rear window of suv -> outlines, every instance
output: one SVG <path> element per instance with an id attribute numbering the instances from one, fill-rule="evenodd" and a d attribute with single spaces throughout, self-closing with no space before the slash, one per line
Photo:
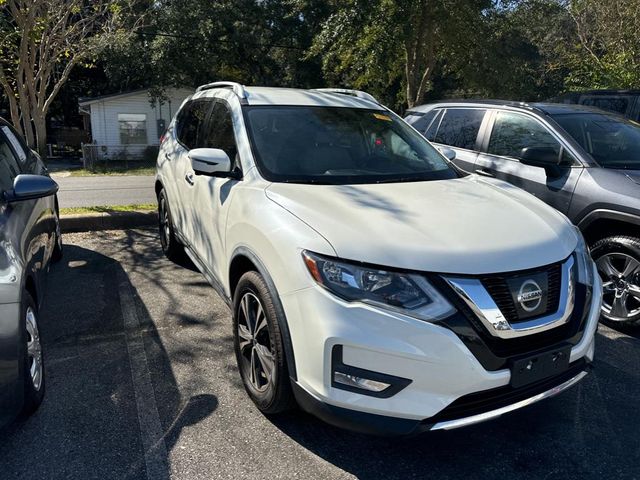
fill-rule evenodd
<path id="1" fill-rule="evenodd" d="M 450 146 L 472 150 L 475 150 L 476 141 L 486 110 L 484 109 L 476 109 L 456 108 L 446 110 L 436 133 L 429 139 L 435 142 Z"/>

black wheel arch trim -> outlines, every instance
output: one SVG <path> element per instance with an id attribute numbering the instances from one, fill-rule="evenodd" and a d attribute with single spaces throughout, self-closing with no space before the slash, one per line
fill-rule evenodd
<path id="1" fill-rule="evenodd" d="M 595 222 L 599 220 L 615 220 L 619 221 L 640 227 L 640 215 L 607 209 L 595 209 L 586 214 L 577 224 L 579 228 L 583 231 L 590 227 Z"/>
<path id="2" fill-rule="evenodd" d="M 287 319 L 277 289 L 273 280 L 264 264 L 254 252 L 245 246 L 240 246 L 235 249 L 230 259 L 229 266 L 233 263 L 234 259 L 239 256 L 243 256 L 249 259 L 255 266 L 258 272 L 264 279 L 270 291 L 273 292 L 273 301 L 278 314 L 277 319 L 281 333 L 283 337 L 284 348 L 289 374 L 294 384 L 297 379 L 297 372 L 293 347 Z M 232 296 L 234 292 L 230 292 Z"/>

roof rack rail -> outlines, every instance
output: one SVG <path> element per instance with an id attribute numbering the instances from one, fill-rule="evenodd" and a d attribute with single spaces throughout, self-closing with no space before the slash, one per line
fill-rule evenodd
<path id="1" fill-rule="evenodd" d="M 235 94 L 241 99 L 246 99 L 246 93 L 243 85 L 240 84 L 240 83 L 228 81 L 217 81 L 197 87 L 196 92 L 200 92 L 206 90 L 216 88 L 227 88 L 232 89 Z"/>
<path id="2" fill-rule="evenodd" d="M 380 104 L 378 100 L 370 94 L 366 92 L 358 90 L 341 88 L 319 88 L 313 90 L 317 91 L 331 93 L 335 93 L 339 94 L 348 95 L 367 100 L 375 103 Z"/>

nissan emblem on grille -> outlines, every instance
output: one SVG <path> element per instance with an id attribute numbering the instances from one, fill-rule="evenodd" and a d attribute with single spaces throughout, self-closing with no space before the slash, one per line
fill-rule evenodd
<path id="1" fill-rule="evenodd" d="M 539 307 L 542 301 L 543 292 L 538 283 L 530 279 L 522 283 L 517 298 L 521 308 L 527 312 L 533 312 Z"/>

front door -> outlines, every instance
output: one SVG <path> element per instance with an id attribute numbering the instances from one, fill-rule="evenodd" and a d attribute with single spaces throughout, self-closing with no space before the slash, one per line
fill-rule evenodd
<path id="1" fill-rule="evenodd" d="M 221 275 L 225 270 L 224 259 L 226 219 L 234 188 L 239 180 L 223 176 L 198 175 L 191 169 L 193 180 L 191 203 L 195 206 L 191 235 L 195 252 L 205 265 L 218 280 L 223 280 Z M 210 118 L 203 134 L 202 147 L 220 149 L 225 151 L 231 160 L 231 171 L 236 170 L 239 165 L 238 152 L 231 110 L 227 103 L 219 99 L 214 104 Z"/>
<path id="2" fill-rule="evenodd" d="M 499 111 L 496 115 L 486 148 L 486 153 L 480 153 L 476 161 L 476 170 L 480 173 L 502 179 L 527 191 L 562 212 L 567 214 L 577 181 L 582 171 L 581 166 L 562 145 L 558 139 L 539 121 L 531 116 L 515 112 Z M 520 159 L 521 152 L 524 147 L 551 148 L 557 152 L 559 168 L 555 174 L 549 174 L 544 168 L 521 164 Z"/>

